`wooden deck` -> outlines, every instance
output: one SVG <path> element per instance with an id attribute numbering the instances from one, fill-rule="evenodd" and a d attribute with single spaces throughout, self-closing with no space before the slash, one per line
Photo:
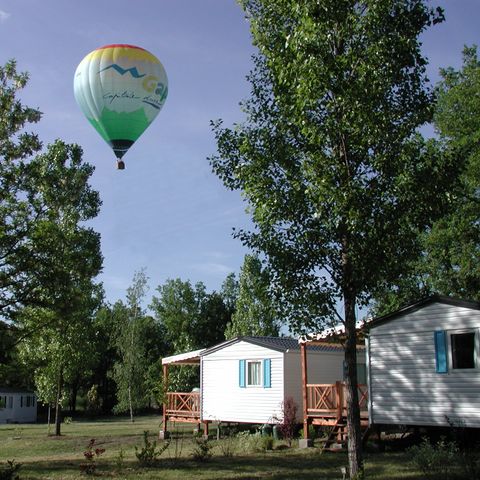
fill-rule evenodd
<path id="1" fill-rule="evenodd" d="M 182 421 L 187 422 L 200 423 L 200 392 L 194 392 L 186 393 L 182 392 L 167 392 L 167 401 L 165 405 L 164 418 L 167 417 L 167 421 Z"/>
<path id="2" fill-rule="evenodd" d="M 334 384 L 306 384 L 306 391 L 307 400 L 306 411 L 306 416 L 310 423 L 316 425 L 333 425 L 339 419 L 346 417 L 347 408 L 346 399 L 346 387 L 344 382 L 337 382 Z M 359 400 L 360 411 L 362 419 L 368 419 L 368 386 L 360 383 L 357 387 Z"/>
<path id="3" fill-rule="evenodd" d="M 204 435 L 208 436 L 208 421 L 202 421 L 200 417 L 200 392 L 168 392 L 166 395 L 166 401 L 164 405 L 163 418 L 163 427 L 160 433 L 160 438 L 166 438 L 168 435 L 168 424 L 173 422 L 188 423 L 196 423 L 200 429 L 200 424 L 203 424 Z"/>
<path id="4" fill-rule="evenodd" d="M 314 384 L 308 383 L 307 351 L 306 343 L 301 343 L 302 385 L 303 395 L 303 437 L 307 447 L 311 445 L 308 435 L 310 425 L 331 427 L 329 433 L 324 445 L 324 449 L 330 447 L 333 443 L 344 444 L 348 436 L 347 419 L 347 397 L 346 386 L 344 382 L 338 381 L 332 384 Z M 360 410 L 360 423 L 363 430 L 368 434 L 368 386 L 360 383 L 357 387 L 358 398 Z M 320 344 L 323 342 L 314 342 L 309 342 L 310 345 Z"/>

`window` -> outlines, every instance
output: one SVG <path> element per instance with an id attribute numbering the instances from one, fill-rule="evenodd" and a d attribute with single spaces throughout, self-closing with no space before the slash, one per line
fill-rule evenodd
<path id="1" fill-rule="evenodd" d="M 239 360 L 239 385 L 241 388 L 250 387 L 256 387 L 271 388 L 271 359 L 255 360 L 243 360 Z"/>
<path id="2" fill-rule="evenodd" d="M 475 339 L 475 331 L 466 332 L 451 334 L 450 337 L 451 349 L 452 369 L 468 369 L 475 368 L 476 364 Z"/>
<path id="3" fill-rule="evenodd" d="M 0 396 L 0 409 L 6 408 L 7 403 L 6 402 L 6 398 L 8 397 L 4 396 Z"/>
<path id="4" fill-rule="evenodd" d="M 26 407 L 30 407 L 31 405 L 31 396 L 26 396 Z"/>
<path id="5" fill-rule="evenodd" d="M 13 408 L 13 396 L 10 396 L 9 399 L 8 408 L 11 409 Z"/>
<path id="6" fill-rule="evenodd" d="M 261 381 L 261 361 L 247 361 L 247 386 L 261 386 L 262 382 Z"/>

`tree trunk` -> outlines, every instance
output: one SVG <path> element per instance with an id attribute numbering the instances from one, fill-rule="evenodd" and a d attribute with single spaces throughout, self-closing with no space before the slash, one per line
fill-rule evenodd
<path id="1" fill-rule="evenodd" d="M 128 389 L 129 408 L 130 412 L 130 419 L 132 423 L 134 422 L 133 411 L 132 399 L 131 392 L 131 386 L 129 386 Z"/>
<path id="2" fill-rule="evenodd" d="M 48 405 L 47 420 L 47 429 L 48 435 L 50 435 L 50 431 L 51 417 L 51 404 L 49 401 Z"/>
<path id="3" fill-rule="evenodd" d="M 56 399 L 55 414 L 55 433 L 56 437 L 61 435 L 61 405 L 60 407 L 61 399 L 61 394 L 63 386 L 63 368 L 61 368 L 58 376 L 57 387 Z"/>
<path id="4" fill-rule="evenodd" d="M 345 331 L 346 335 L 345 348 L 345 361 L 346 371 L 345 380 L 346 388 L 347 410 L 348 448 L 348 453 L 350 472 L 350 479 L 359 478 L 363 471 L 363 459 L 361 445 L 361 436 L 360 413 L 357 384 L 356 333 L 355 299 L 344 297 L 345 307 Z"/>
<path id="5" fill-rule="evenodd" d="M 346 338 L 344 347 L 345 359 L 345 374 L 347 417 L 348 445 L 348 454 L 350 479 L 357 479 L 363 475 L 363 460 L 361 438 L 360 411 L 358 397 L 357 364 L 356 345 L 357 341 L 356 328 L 356 315 L 355 311 L 356 301 L 356 296 L 354 284 L 354 272 L 349 253 L 350 240 L 348 233 L 344 235 L 343 244 L 342 262 L 343 272 L 343 288 L 345 331 Z"/>

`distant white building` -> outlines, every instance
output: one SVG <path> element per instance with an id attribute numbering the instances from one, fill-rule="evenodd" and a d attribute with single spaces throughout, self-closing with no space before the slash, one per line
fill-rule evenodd
<path id="1" fill-rule="evenodd" d="M 369 335 L 367 341 L 367 361 L 370 423 L 376 425 L 448 426 L 449 422 L 480 428 L 480 303 L 467 301 L 435 295 L 408 306 L 396 312 L 373 320 L 369 325 Z"/>
<path id="2" fill-rule="evenodd" d="M 0 387 L 0 423 L 35 423 L 37 420 L 37 403 L 35 394 L 31 392 L 9 387 Z"/>

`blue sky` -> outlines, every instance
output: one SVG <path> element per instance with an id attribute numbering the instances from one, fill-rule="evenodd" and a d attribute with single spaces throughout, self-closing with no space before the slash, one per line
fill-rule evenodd
<path id="1" fill-rule="evenodd" d="M 243 119 L 238 103 L 250 93 L 245 77 L 251 67 L 252 48 L 248 25 L 241 10 L 234 0 L 84 0 L 80 2 L 61 0 L 0 0 L 0 64 L 15 57 L 19 70 L 30 72 L 30 82 L 21 97 L 25 103 L 43 111 L 43 120 L 33 128 L 46 144 L 58 138 L 84 147 L 84 159 L 96 167 L 92 180 L 93 187 L 99 190 L 103 203 L 101 213 L 92 223 L 93 228 L 101 233 L 104 270 L 101 276 L 109 302 L 123 297 L 135 271 L 146 266 L 152 290 L 168 278 L 181 278 L 204 282 L 209 290 L 219 289 L 226 275 L 232 271 L 238 272 L 246 250 L 239 241 L 232 238 L 232 227 L 249 226 L 249 220 L 239 193 L 227 191 L 210 170 L 207 157 L 215 153 L 215 143 L 209 124 L 210 120 L 222 118 L 228 126 Z M 72 88 L 74 70 L 85 55 L 96 48 L 113 43 L 127 43 L 143 47 L 157 56 L 165 67 L 169 80 L 169 96 L 163 109 L 155 121 L 125 156 L 126 170 L 116 171 L 114 154 L 85 119 L 74 100 Z M 445 7 L 447 21 L 423 34 L 424 51 L 430 61 L 429 74 L 431 81 L 437 81 L 439 67 L 460 66 L 462 45 L 479 44 L 480 0 L 443 0 L 430 3 Z"/>

